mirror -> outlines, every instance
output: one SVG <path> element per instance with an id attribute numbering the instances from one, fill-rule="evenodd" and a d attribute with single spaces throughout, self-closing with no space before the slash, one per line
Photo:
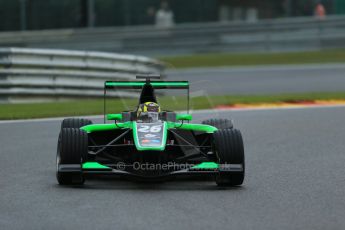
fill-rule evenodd
<path id="1" fill-rule="evenodd" d="M 117 121 L 122 120 L 123 117 L 122 114 L 108 114 L 107 116 L 107 120 L 113 120 Z"/>
<path id="2" fill-rule="evenodd" d="M 177 114 L 176 116 L 176 120 L 181 121 L 191 121 L 192 119 L 192 115 L 190 114 Z"/>

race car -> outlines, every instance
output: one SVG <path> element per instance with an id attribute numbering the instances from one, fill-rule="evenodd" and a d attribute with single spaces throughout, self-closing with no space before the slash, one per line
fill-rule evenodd
<path id="1" fill-rule="evenodd" d="M 245 172 L 245 162 L 243 142 L 241 132 L 233 127 L 232 121 L 227 119 L 216 119 L 212 118 L 204 121 L 200 124 L 191 124 L 192 116 L 189 112 L 189 81 L 163 81 L 157 76 L 137 76 L 137 81 L 106 81 L 104 87 L 104 101 L 108 90 L 122 91 L 127 89 L 137 90 L 139 98 L 134 109 L 115 114 L 104 114 L 104 123 L 94 125 L 91 120 L 83 119 L 69 118 L 62 121 L 60 133 L 58 139 L 56 162 L 57 178 L 58 183 L 62 185 L 81 185 L 89 175 L 116 175 L 146 180 L 164 180 L 170 177 L 176 178 L 181 175 L 196 175 L 213 177 L 218 186 L 238 186 L 243 183 Z M 164 109 L 164 105 L 160 105 L 155 91 L 160 89 L 187 90 L 188 107 L 186 113 L 178 113 Z M 104 102 L 104 111 L 106 111 L 106 102 Z"/>

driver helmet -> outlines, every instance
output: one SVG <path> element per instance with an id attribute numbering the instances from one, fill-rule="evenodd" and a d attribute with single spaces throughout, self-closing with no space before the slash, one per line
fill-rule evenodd
<path id="1" fill-rule="evenodd" d="M 137 113 L 137 119 L 143 122 L 157 122 L 159 119 L 159 113 L 161 112 L 161 108 L 160 107 L 157 103 L 153 102 L 146 102 L 144 103 L 139 105 Z"/>

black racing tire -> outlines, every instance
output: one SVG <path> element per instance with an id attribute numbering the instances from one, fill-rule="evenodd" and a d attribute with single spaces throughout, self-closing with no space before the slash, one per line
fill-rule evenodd
<path id="1" fill-rule="evenodd" d="M 80 128 L 84 126 L 92 124 L 92 121 L 87 119 L 73 118 L 66 118 L 68 119 L 64 119 L 61 124 L 61 129 L 68 128 Z"/>
<path id="2" fill-rule="evenodd" d="M 63 128 L 60 133 L 58 143 L 56 160 L 57 170 L 56 174 L 58 183 L 62 185 L 80 185 L 84 183 L 84 179 L 81 168 L 82 167 L 82 163 L 87 161 L 88 147 L 88 137 L 86 132 L 77 128 Z M 80 172 L 59 172 L 59 164 L 69 164 L 80 165 Z"/>
<path id="3" fill-rule="evenodd" d="M 231 129 L 233 128 L 233 124 L 231 120 L 227 119 L 209 119 L 204 121 L 203 120 L 202 124 L 209 125 L 216 127 L 218 129 Z"/>
<path id="4" fill-rule="evenodd" d="M 236 129 L 226 129 L 217 131 L 213 134 L 214 144 L 214 150 L 216 153 L 219 164 L 241 164 L 243 167 L 243 172 L 220 172 L 216 177 L 216 182 L 218 186 L 238 186 L 242 184 L 244 180 L 245 172 L 245 163 L 244 146 L 242 136 L 240 131 Z"/>

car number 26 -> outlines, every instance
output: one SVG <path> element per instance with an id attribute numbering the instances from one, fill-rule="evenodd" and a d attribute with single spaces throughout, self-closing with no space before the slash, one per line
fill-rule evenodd
<path id="1" fill-rule="evenodd" d="M 147 133 L 151 132 L 152 133 L 157 133 L 161 132 L 162 128 L 162 125 L 156 125 L 152 126 L 146 125 L 141 125 L 138 130 L 140 132 Z"/>

